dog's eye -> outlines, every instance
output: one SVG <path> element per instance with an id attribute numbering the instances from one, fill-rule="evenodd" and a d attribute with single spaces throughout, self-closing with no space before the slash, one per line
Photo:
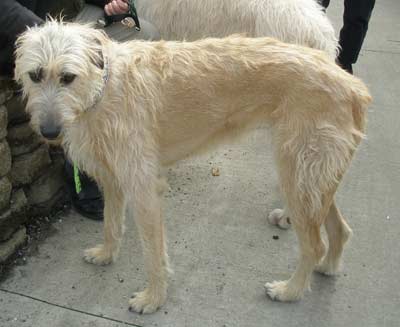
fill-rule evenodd
<path id="1" fill-rule="evenodd" d="M 32 71 L 28 73 L 30 78 L 34 83 L 38 83 L 42 80 L 43 76 L 43 71 L 40 67 L 40 69 L 33 71 Z"/>
<path id="2" fill-rule="evenodd" d="M 60 78 L 60 82 L 65 85 L 69 84 L 73 82 L 76 76 L 77 75 L 69 73 L 66 73 L 62 74 Z"/>

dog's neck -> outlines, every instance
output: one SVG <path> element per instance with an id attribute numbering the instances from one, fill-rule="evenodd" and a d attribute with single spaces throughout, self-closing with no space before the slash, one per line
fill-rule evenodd
<path id="1" fill-rule="evenodd" d="M 103 57 L 104 65 L 103 69 L 102 80 L 103 84 L 101 89 L 94 99 L 94 103 L 87 109 L 90 110 L 94 109 L 101 100 L 103 97 L 109 78 L 109 63 L 108 56 L 104 53 L 103 52 Z"/>

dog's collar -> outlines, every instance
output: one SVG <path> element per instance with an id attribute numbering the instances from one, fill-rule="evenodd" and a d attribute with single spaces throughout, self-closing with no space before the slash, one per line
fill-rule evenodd
<path id="1" fill-rule="evenodd" d="M 100 102 L 104 95 L 108 80 L 109 80 L 109 64 L 108 57 L 107 55 L 103 53 L 103 60 L 104 64 L 103 71 L 102 79 L 103 83 L 102 87 L 99 93 L 95 96 L 93 105 L 91 107 L 90 106 L 88 110 L 90 110 L 96 107 L 96 105 Z"/>

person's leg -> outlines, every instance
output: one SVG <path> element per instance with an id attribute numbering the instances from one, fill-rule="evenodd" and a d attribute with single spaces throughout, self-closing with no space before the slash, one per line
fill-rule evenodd
<path id="1" fill-rule="evenodd" d="M 63 18 L 63 20 L 68 21 L 72 20 L 82 9 L 84 5 L 84 0 L 59 0 L 55 1 L 43 0 L 36 0 L 33 2 L 37 3 L 35 6 L 35 13 L 40 17 L 45 20 L 48 15 L 58 19 L 61 15 Z M 32 2 L 32 0 L 27 0 L 28 3 Z"/>
<path id="2" fill-rule="evenodd" d="M 330 4 L 330 0 L 318 0 L 318 1 L 320 4 L 322 6 L 326 9 L 329 5 Z"/>
<path id="3" fill-rule="evenodd" d="M 356 63 L 360 51 L 368 29 L 368 24 L 375 4 L 375 0 L 345 0 L 344 4 L 343 27 L 340 32 L 340 38 L 339 42 L 341 49 L 337 61 L 342 67 L 352 73 L 352 64 Z"/>
<path id="4" fill-rule="evenodd" d="M 65 160 L 65 165 L 64 169 L 66 177 L 68 190 L 73 205 L 77 212 L 86 217 L 96 220 L 103 220 L 103 212 L 104 204 L 102 195 L 95 181 L 93 180 L 83 172 L 79 172 L 72 162 L 67 158 Z"/>

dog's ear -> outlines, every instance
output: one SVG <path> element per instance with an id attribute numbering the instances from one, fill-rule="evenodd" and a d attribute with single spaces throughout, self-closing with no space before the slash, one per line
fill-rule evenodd
<path id="1" fill-rule="evenodd" d="M 98 68 L 103 69 L 104 67 L 104 56 L 103 52 L 106 44 L 109 40 L 104 31 L 92 28 L 86 28 L 89 26 L 85 26 L 86 38 L 89 46 L 88 47 L 90 61 Z"/>
<path id="2" fill-rule="evenodd" d="M 37 55 L 33 49 L 33 42 L 37 39 L 36 34 L 38 30 L 37 26 L 28 27 L 25 32 L 19 35 L 15 43 L 14 60 L 15 58 L 14 79 L 18 85 L 23 86 L 23 77 L 29 72 L 38 70 L 39 64 L 37 61 L 32 59 L 33 58 L 37 59 Z M 26 96 L 25 89 L 22 87 L 23 92 L 22 94 L 24 98 Z"/>
<path id="3" fill-rule="evenodd" d="M 98 49 L 94 50 L 96 51 L 96 55 L 91 58 L 92 63 L 96 66 L 101 69 L 104 69 L 104 61 L 103 48 L 102 44 L 100 40 L 96 39 L 95 41 L 98 45 Z"/>

